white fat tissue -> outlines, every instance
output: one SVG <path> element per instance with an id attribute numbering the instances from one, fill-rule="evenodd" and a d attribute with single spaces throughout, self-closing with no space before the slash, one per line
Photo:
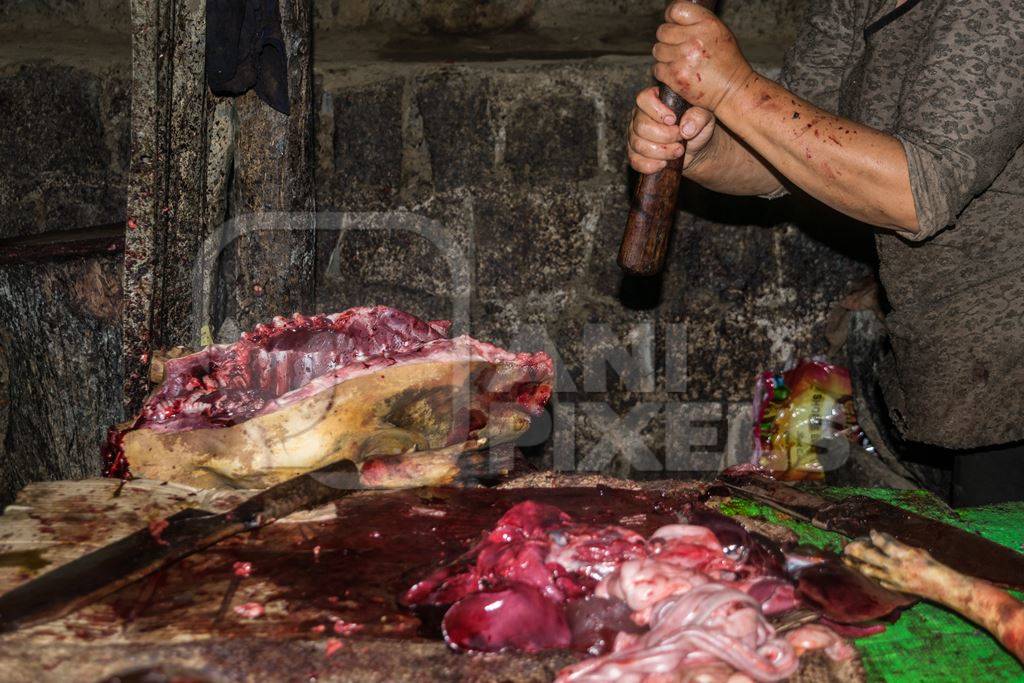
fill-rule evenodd
<path id="1" fill-rule="evenodd" d="M 654 533 L 649 541 L 655 552 L 645 558 L 626 561 L 602 578 L 595 592 L 597 596 L 622 600 L 631 608 L 633 621 L 649 629 L 641 633 L 619 633 L 610 653 L 580 662 L 561 671 L 557 683 L 748 683 L 754 681 L 780 681 L 793 675 L 799 667 L 799 655 L 811 650 L 822 650 L 834 660 L 849 659 L 854 653 L 850 645 L 825 626 L 807 625 L 780 636 L 768 622 L 758 601 L 741 590 L 743 583 L 735 581 L 733 562 L 725 556 L 715 535 L 705 527 L 677 524 L 663 527 Z"/>

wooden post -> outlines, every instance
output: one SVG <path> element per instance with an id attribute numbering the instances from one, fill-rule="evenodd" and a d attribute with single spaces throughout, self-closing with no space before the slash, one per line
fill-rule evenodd
<path id="1" fill-rule="evenodd" d="M 191 0 L 179 3 L 166 0 L 131 0 L 132 38 L 132 79 L 131 140 L 124 267 L 123 347 L 125 358 L 125 408 L 132 412 L 148 390 L 147 371 L 152 347 L 189 342 L 180 334 L 189 321 L 181 315 L 187 306 L 189 277 L 182 277 L 205 233 L 203 214 L 206 148 L 205 132 L 206 118 L 204 70 L 205 10 L 204 0 Z"/>
<path id="2" fill-rule="evenodd" d="M 214 331 L 224 327 L 224 341 L 233 341 L 234 333 L 276 316 L 311 308 L 314 294 L 314 169 L 315 161 L 313 84 L 311 44 L 312 30 L 312 4 L 310 0 L 281 0 L 282 31 L 288 54 L 288 81 L 290 112 L 287 116 L 271 109 L 251 91 L 235 100 L 236 131 L 233 176 L 229 199 L 229 215 L 241 234 L 223 250 L 215 291 L 212 326 Z"/>
<path id="3" fill-rule="evenodd" d="M 210 95 L 204 76 L 205 36 L 205 0 L 132 0 L 132 87 L 130 176 L 128 186 L 128 227 L 125 248 L 123 338 L 126 412 L 134 412 L 148 391 L 148 366 L 154 349 L 178 345 L 195 346 L 206 340 L 199 330 L 216 329 L 229 318 L 242 329 L 259 320 L 309 306 L 312 300 L 313 264 L 313 124 L 311 52 L 312 0 L 281 0 L 282 27 L 289 61 L 290 116 L 281 115 L 249 93 L 233 100 Z M 238 217 L 243 225 L 257 222 L 253 215 L 273 211 L 306 212 L 290 221 L 301 229 L 245 234 L 233 244 L 224 245 L 221 268 L 210 285 L 197 287 L 196 272 L 202 265 L 204 247 L 214 240 L 225 220 Z M 213 297 L 219 305 L 207 306 L 204 297 Z M 196 320 L 210 310 L 213 319 Z"/>

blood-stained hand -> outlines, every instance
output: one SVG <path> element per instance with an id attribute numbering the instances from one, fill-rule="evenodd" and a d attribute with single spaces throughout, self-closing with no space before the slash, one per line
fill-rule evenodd
<path id="1" fill-rule="evenodd" d="M 675 2 L 666 11 L 667 23 L 660 26 L 657 32 L 658 42 L 652 51 L 657 62 L 653 71 L 655 77 L 670 87 L 692 105 L 714 112 L 722 102 L 746 82 L 755 73 L 740 50 L 733 34 L 712 12 L 690 2 Z"/>
<path id="2" fill-rule="evenodd" d="M 683 167 L 684 171 L 701 158 L 715 130 L 715 117 L 709 110 L 694 106 L 685 112 L 678 123 L 671 109 L 659 100 L 657 86 L 640 91 L 637 96 L 628 138 L 628 155 L 630 164 L 636 171 L 647 174 L 657 172 L 664 168 L 668 160 L 683 156 Z"/>

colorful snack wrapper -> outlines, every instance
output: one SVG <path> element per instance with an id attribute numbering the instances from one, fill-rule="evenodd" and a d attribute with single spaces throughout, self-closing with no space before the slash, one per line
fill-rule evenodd
<path id="1" fill-rule="evenodd" d="M 856 419 L 849 371 L 845 368 L 817 360 L 802 360 L 794 367 L 781 373 L 763 372 L 757 379 L 754 395 L 754 456 L 752 461 L 769 469 L 778 480 L 824 480 L 824 468 L 820 456 L 836 446 L 847 446 L 836 440 L 859 443 L 863 436 Z"/>

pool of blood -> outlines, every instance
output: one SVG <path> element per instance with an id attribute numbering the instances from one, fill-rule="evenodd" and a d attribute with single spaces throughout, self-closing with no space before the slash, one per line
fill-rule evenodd
<path id="1" fill-rule="evenodd" d="M 438 625 L 444 610 L 412 612 L 398 604 L 398 598 L 415 582 L 462 555 L 512 506 L 527 499 L 558 506 L 580 522 L 626 526 L 647 537 L 662 525 L 678 522 L 677 513 L 697 496 L 696 490 L 642 491 L 598 487 L 543 489 L 423 489 L 356 496 L 338 502 L 336 519 L 306 523 L 284 523 L 267 526 L 255 535 L 231 538 L 169 570 L 159 579 L 140 582 L 110 599 L 121 619 L 148 621 L 153 629 L 174 619 L 177 628 L 195 632 L 213 631 L 221 635 L 292 637 L 343 636 L 440 637 Z M 232 606 L 250 600 L 242 597 L 245 582 L 260 581 L 262 601 L 286 605 L 285 614 L 268 608 L 267 617 L 249 620 L 241 619 L 231 610 L 218 609 L 233 580 L 239 584 Z M 252 576 L 238 579 L 233 570 L 238 562 L 251 563 Z"/>

